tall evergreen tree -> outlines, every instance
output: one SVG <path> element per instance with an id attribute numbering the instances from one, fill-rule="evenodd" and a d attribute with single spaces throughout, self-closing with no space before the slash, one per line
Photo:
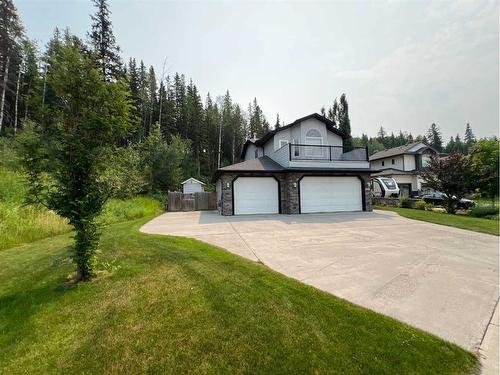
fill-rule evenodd
<path id="1" fill-rule="evenodd" d="M 155 118 L 157 118 L 158 108 L 158 93 L 157 82 L 155 72 L 153 66 L 150 66 L 148 76 L 148 133 L 151 128 Z"/>
<path id="2" fill-rule="evenodd" d="M 280 126 L 280 121 L 279 114 L 277 114 L 275 126 L 275 129 L 278 129 Z"/>
<path id="3" fill-rule="evenodd" d="M 12 95 L 15 89 L 17 72 L 19 71 L 21 51 L 21 42 L 24 37 L 24 30 L 23 28 L 12 0 L 0 0 L 0 135 L 7 117 L 12 124 L 14 108 L 14 95 Z"/>
<path id="4" fill-rule="evenodd" d="M 123 74 L 121 58 L 119 54 L 120 50 L 116 43 L 115 37 L 112 30 L 112 24 L 110 18 L 110 12 L 107 0 L 93 0 L 96 11 L 94 15 L 91 15 L 92 25 L 92 30 L 89 35 L 93 46 L 97 61 L 97 64 L 106 80 L 118 80 Z"/>
<path id="5" fill-rule="evenodd" d="M 348 104 L 345 93 L 340 96 L 338 107 L 338 127 L 340 131 L 341 131 L 349 137 L 344 143 L 345 146 L 352 146 L 350 139 L 351 133 L 351 129 Z"/>
<path id="6" fill-rule="evenodd" d="M 266 119 L 260 107 L 257 102 L 257 98 L 254 98 L 253 102 L 249 104 L 249 127 L 250 137 L 257 136 L 255 137 L 259 138 L 266 134 L 269 130 L 269 124 Z"/>
<path id="7" fill-rule="evenodd" d="M 433 123 L 427 132 L 426 136 L 430 146 L 440 152 L 442 151 L 442 138 L 440 130 L 438 126 L 434 123 Z"/>
<path id="8" fill-rule="evenodd" d="M 476 142 L 476 138 L 473 133 L 471 127 L 469 123 L 467 123 L 465 132 L 464 137 L 465 144 L 469 147 Z"/>
<path id="9" fill-rule="evenodd" d="M 338 102 L 336 97 L 331 108 L 329 108 L 327 118 L 334 122 L 336 128 L 339 124 L 339 107 Z"/>

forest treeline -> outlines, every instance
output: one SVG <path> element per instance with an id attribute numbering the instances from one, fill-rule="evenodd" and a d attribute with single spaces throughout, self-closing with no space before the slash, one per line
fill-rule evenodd
<path id="1" fill-rule="evenodd" d="M 130 163 L 124 169 L 142 168 L 149 171 L 143 179 L 150 190 L 163 190 L 177 188 L 179 179 L 193 176 L 208 182 L 218 167 L 238 162 L 241 149 L 246 139 L 254 136 L 259 137 L 272 129 L 283 125 L 278 114 L 275 121 L 269 122 L 255 97 L 245 108 L 234 101 L 228 91 L 222 95 L 202 94 L 194 82 L 180 73 L 166 74 L 164 66 L 160 73 L 139 58 L 131 58 L 124 62 L 113 32 L 110 10 L 106 0 L 93 0 L 96 12 L 91 16 L 92 26 L 84 40 L 71 34 L 69 30 L 56 30 L 42 52 L 27 36 L 12 0 L 0 0 L 0 137 L 15 137 L 28 122 L 41 123 L 50 113 L 51 104 L 61 99 L 55 96 L 50 77 L 55 62 L 60 55 L 64 45 L 72 44 L 92 58 L 106 80 L 121 83 L 126 87 L 132 106 L 131 125 L 127 135 L 116 140 L 127 152 L 120 156 Z M 414 136 L 404 131 L 389 134 L 380 126 L 377 137 L 353 137 L 346 145 L 369 147 L 370 153 L 420 140 L 425 142 L 442 152 L 465 152 L 476 140 L 469 124 L 467 124 L 463 140 L 458 134 L 445 144 L 438 126 L 433 123 L 426 134 Z M 352 134 L 347 97 L 343 94 L 328 107 L 319 109 L 321 113 L 333 121 L 338 128 L 347 134 Z M 153 145 L 170 157 L 153 154 Z M 161 181 L 151 182 L 153 173 L 165 177 Z"/>

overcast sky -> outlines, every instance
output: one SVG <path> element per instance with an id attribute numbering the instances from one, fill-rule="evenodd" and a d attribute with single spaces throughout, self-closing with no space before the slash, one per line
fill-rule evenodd
<path id="1" fill-rule="evenodd" d="M 414 135 L 424 132 L 432 122 L 437 123 L 446 138 L 459 132 L 462 137 L 467 121 L 478 136 L 499 135 L 499 43 L 498 28 L 499 6 L 497 1 L 446 1 L 302 2 L 186 2 L 110 0 L 114 30 L 124 58 L 135 57 L 153 65 L 159 75 L 163 60 L 167 56 L 169 73 L 180 72 L 191 78 L 204 96 L 209 90 L 213 97 L 229 90 L 233 99 L 246 109 L 249 101 L 256 97 L 271 124 L 275 123 L 276 113 L 287 123 L 331 104 L 334 98 L 345 92 L 349 103 L 353 135 L 375 135 L 380 125 L 389 131 L 411 131 Z M 29 35 L 44 47 L 56 26 L 63 28 L 67 26 L 77 35 L 83 36 L 90 27 L 89 15 L 93 10 L 89 0 L 14 0 Z"/>

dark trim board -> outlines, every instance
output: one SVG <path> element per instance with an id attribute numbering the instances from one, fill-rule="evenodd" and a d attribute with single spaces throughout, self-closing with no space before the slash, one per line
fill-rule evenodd
<path id="1" fill-rule="evenodd" d="M 324 174 L 315 173 L 311 174 L 303 174 L 298 180 L 298 196 L 299 214 L 302 214 L 301 199 L 301 193 L 300 186 L 301 180 L 305 177 L 357 177 L 360 181 L 361 192 L 362 204 L 362 211 L 366 211 L 366 201 L 365 190 L 366 188 L 364 179 L 360 175 L 352 174 Z"/>
<path id="2" fill-rule="evenodd" d="M 281 183 L 279 179 L 275 176 L 273 175 L 239 175 L 241 176 L 237 176 L 231 180 L 232 210 L 232 216 L 236 215 L 235 214 L 235 196 L 234 183 L 239 177 L 244 178 L 248 177 L 255 178 L 255 177 L 262 178 L 269 178 L 271 177 L 275 179 L 277 183 L 278 193 L 278 213 L 282 215 L 281 200 Z"/>

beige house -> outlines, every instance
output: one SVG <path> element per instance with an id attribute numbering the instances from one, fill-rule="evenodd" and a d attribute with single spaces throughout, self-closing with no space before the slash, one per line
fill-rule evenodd
<path id="1" fill-rule="evenodd" d="M 425 181 L 420 175 L 419 172 L 427 163 L 431 155 L 437 154 L 436 150 L 422 142 L 414 142 L 409 144 L 377 152 L 369 157 L 371 169 L 380 171 L 372 174 L 372 177 L 391 177 L 395 179 L 398 184 L 401 196 L 413 196 L 425 193 L 427 189 Z"/>

